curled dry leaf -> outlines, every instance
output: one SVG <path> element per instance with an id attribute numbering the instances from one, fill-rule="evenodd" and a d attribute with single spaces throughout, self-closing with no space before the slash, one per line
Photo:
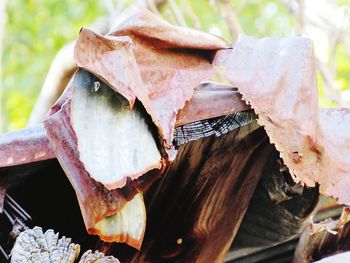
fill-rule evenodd
<path id="1" fill-rule="evenodd" d="M 118 171 L 124 167 L 124 163 L 118 163 L 118 167 L 113 167 L 113 163 L 123 160 L 119 153 L 121 153 L 129 158 L 123 161 L 128 165 L 125 169 L 130 169 L 135 162 L 140 162 L 144 165 L 148 159 L 143 156 L 135 155 L 140 148 L 146 147 L 145 151 L 140 151 L 145 155 L 153 158 L 158 166 L 153 168 L 150 172 L 150 180 L 157 176 L 154 168 L 162 168 L 161 158 L 156 144 L 148 128 L 136 106 L 133 112 L 125 104 L 122 97 L 101 82 L 96 93 L 95 88 L 96 79 L 90 74 L 81 70 L 75 76 L 73 97 L 77 104 L 73 112 L 71 99 L 67 99 L 59 110 L 55 109 L 56 113 L 48 117 L 44 123 L 51 146 L 73 187 L 76 193 L 87 231 L 91 234 L 98 234 L 101 239 L 111 242 L 125 242 L 134 247 L 139 248 L 142 242 L 146 221 L 143 200 L 139 195 L 129 203 L 119 190 L 109 190 L 92 178 L 81 161 L 82 157 L 82 152 L 78 152 L 78 144 L 83 141 L 83 151 L 91 153 L 88 163 L 96 166 L 91 169 L 107 169 L 103 171 L 91 170 L 95 175 L 112 171 L 118 175 Z M 116 133 L 121 126 L 124 133 L 116 137 Z M 94 139 L 98 149 L 91 151 Z M 136 185 L 142 187 L 143 183 L 138 180 Z M 77 136 L 72 127 L 73 122 L 76 128 Z M 147 170 L 143 170 L 144 176 L 148 176 Z M 134 224 L 130 224 L 130 220 L 137 220 Z M 110 137 L 103 138 L 109 131 Z M 95 92 L 90 98 L 89 92 Z M 113 172 L 109 174 L 113 180 Z M 107 156 L 103 155 L 103 151 L 108 154 Z M 107 162 L 108 168 L 103 167 Z M 141 131 L 140 135 L 134 133 Z M 131 194 L 136 195 L 137 190 Z M 81 140 L 76 140 L 78 135 Z M 134 163 L 128 163 L 131 159 Z M 85 108 L 87 115 L 83 112 Z M 114 141 L 115 145 L 110 144 Z M 126 145 L 118 144 L 120 142 Z"/>
<path id="2" fill-rule="evenodd" d="M 329 109 L 319 112 L 317 100 L 316 74 L 311 41 L 303 38 L 290 38 L 282 40 L 273 38 L 260 40 L 246 37 L 239 38 L 234 49 L 229 51 L 227 43 L 217 37 L 197 31 L 172 26 L 147 11 L 137 13 L 120 24 L 105 37 L 86 29 L 82 30 L 75 46 L 75 59 L 79 67 L 83 67 L 108 83 L 111 89 L 80 70 L 64 96 L 52 109 L 51 114 L 58 111 L 47 119 L 45 124 L 52 147 L 76 190 L 86 226 L 90 233 L 95 231 L 105 240 L 124 232 L 120 230 L 110 232 L 125 212 L 130 218 L 127 201 L 120 197 L 117 191 L 109 191 L 93 180 L 90 176 L 111 189 L 125 185 L 127 178 L 136 179 L 146 172 L 163 167 L 157 139 L 158 134 L 164 140 L 160 143 L 170 150 L 177 116 L 179 116 L 178 125 L 200 119 L 211 118 L 248 108 L 242 102 L 238 103 L 235 96 L 226 96 L 229 92 L 224 89 L 215 90 L 216 99 L 201 109 L 203 102 L 208 100 L 205 89 L 199 91 L 194 98 L 194 88 L 214 74 L 212 59 L 217 51 L 214 64 L 224 66 L 229 77 L 249 101 L 252 107 L 259 116 L 259 123 L 264 127 L 296 181 L 301 181 L 310 187 L 319 182 L 321 191 L 350 204 L 350 197 L 345 193 L 350 183 L 346 178 L 350 171 L 350 162 L 347 157 L 350 152 L 350 134 L 345 132 L 350 126 L 349 109 Z M 148 122 L 146 112 L 150 115 L 153 122 L 159 129 L 156 133 Z M 141 214 L 141 205 L 132 206 L 138 197 L 128 204 Z M 142 232 L 128 229 L 131 239 Z M 337 130 L 332 129 L 327 123 L 337 124 Z M 129 157 L 125 162 L 121 158 L 124 154 Z M 115 136 L 119 128 L 119 139 Z M 330 176 L 335 170 L 336 176 Z M 186 104 L 192 97 L 193 101 Z M 237 110 L 234 105 L 240 105 Z M 184 112 L 190 113 L 185 117 Z M 99 202 L 104 205 L 98 207 Z"/>
<path id="3" fill-rule="evenodd" d="M 80 246 L 77 244 L 71 243 L 71 239 L 64 236 L 59 239 L 59 233 L 55 234 L 53 230 L 47 230 L 44 234 L 42 228 L 38 227 L 34 227 L 33 229 L 26 230 L 19 235 L 12 250 L 11 262 L 18 263 L 32 263 L 57 262 L 61 262 L 74 263 L 78 256 L 80 252 Z"/>
<path id="4" fill-rule="evenodd" d="M 90 74 L 80 71 L 67 88 L 65 92 L 57 103 L 53 106 L 49 116 L 45 121 L 45 127 L 53 149 L 57 157 L 65 171 L 76 192 L 86 227 L 89 233 L 99 234 L 102 239 L 114 240 L 116 242 L 124 241 L 126 236 L 111 233 L 105 234 L 104 232 L 108 230 L 107 223 L 115 224 L 117 218 L 121 218 L 117 214 L 129 199 L 139 191 L 145 189 L 153 179 L 158 177 L 161 170 L 158 172 L 154 169 L 144 175 L 136 180 L 129 182 L 126 189 L 108 191 L 103 186 L 92 179 L 80 160 L 77 145 L 77 139 L 72 127 L 70 118 L 75 115 L 70 110 L 70 99 L 74 86 L 80 84 L 86 88 L 86 91 L 95 90 L 95 84 L 97 79 Z M 239 100 L 240 96 L 233 88 L 223 87 L 212 83 L 204 85 L 196 91 L 192 99 L 197 102 L 191 106 L 187 106 L 181 111 L 182 121 L 184 123 L 195 120 L 194 112 L 199 111 L 199 103 L 204 103 L 210 110 L 202 112 L 201 116 L 205 119 L 221 114 L 216 110 L 214 106 L 217 105 L 217 100 L 213 99 L 219 97 L 227 93 L 227 99 L 230 103 L 225 104 L 220 108 L 225 107 L 225 112 L 238 111 L 247 107 L 243 102 Z M 131 242 L 134 247 L 140 246 L 140 236 L 136 237 L 131 233 L 127 242 Z M 105 220 L 103 224 L 104 228 L 100 230 L 96 229 L 96 223 L 109 216 L 109 220 Z M 98 91 L 107 87 L 100 81 Z M 97 122 L 94 127 L 98 127 L 101 123 Z M 133 229 L 123 230 L 127 233 Z M 88 120 L 89 116 L 82 118 Z M 232 106 L 231 101 L 236 103 Z M 86 125 L 90 125 L 89 120 Z M 102 135 L 106 131 L 101 131 Z M 94 159 L 91 163 L 96 163 Z"/>
<path id="5" fill-rule="evenodd" d="M 75 45 L 75 58 L 78 65 L 88 70 L 106 81 L 112 88 L 126 99 L 132 108 L 138 99 L 159 129 L 159 133 L 165 140 L 165 146 L 170 147 L 172 141 L 177 112 L 184 107 L 186 101 L 190 99 L 193 94 L 194 87 L 215 73 L 209 60 L 215 50 L 228 47 L 228 44 L 219 38 L 202 32 L 175 27 L 161 20 L 147 11 L 143 11 L 136 14 L 119 25 L 108 36 L 102 36 L 83 28 Z M 156 143 L 150 137 L 143 120 L 134 118 L 133 123 L 142 129 L 129 129 L 131 116 L 137 116 L 137 111 L 127 111 L 125 104 L 123 108 L 123 121 L 120 116 L 112 123 L 113 108 L 100 100 L 101 96 L 95 96 L 93 90 L 99 92 L 102 85 L 97 82 L 97 86 L 92 89 L 88 84 L 90 90 L 80 89 L 76 84 L 72 99 L 72 125 L 77 137 L 80 160 L 93 178 L 102 183 L 109 189 L 121 187 L 125 185 L 127 177 L 135 179 L 149 170 L 161 167 L 161 158 L 156 149 Z M 113 161 L 109 158 L 100 162 L 90 162 L 97 157 L 89 149 L 94 143 L 98 145 L 95 152 L 108 154 L 104 147 L 100 145 L 101 136 L 106 130 L 119 131 L 125 135 L 119 134 L 126 140 L 120 139 L 119 145 L 114 144 L 115 153 L 108 157 L 121 156 L 121 145 L 134 141 L 137 146 L 137 151 L 132 147 L 124 147 L 131 155 L 140 154 L 126 160 L 120 158 L 120 162 Z M 84 107 L 81 101 L 88 103 L 95 101 L 103 112 L 109 107 L 110 115 L 101 114 L 93 106 Z M 100 130 L 93 124 L 97 122 L 109 124 L 107 129 L 103 125 Z M 149 156 L 141 165 L 141 156 Z M 144 154 L 138 147 L 143 147 L 149 154 Z M 95 126 L 95 129 L 86 129 L 88 124 Z M 136 136 L 132 133 L 138 130 L 142 136 Z M 106 136 L 106 140 L 109 146 L 111 137 Z M 125 116 L 124 112 L 130 112 L 129 117 Z M 91 113 L 84 112 L 91 107 Z M 117 172 L 111 168 L 118 166 Z M 124 121 L 126 129 L 121 128 Z M 113 97 L 118 95 L 109 92 Z M 114 107 L 114 113 L 119 110 Z M 119 164 L 125 164 L 121 169 Z M 88 135 L 86 130 L 91 131 Z M 101 120 L 102 116 L 106 121 Z M 107 86 L 104 90 L 108 91 Z"/>
<path id="6" fill-rule="evenodd" d="M 320 184 L 320 192 L 336 198 L 340 202 L 350 204 L 350 197 L 347 193 L 350 186 L 350 161 L 349 157 L 350 151 L 350 109 L 326 109 L 319 112 L 318 103 L 316 73 L 312 41 L 304 38 L 288 38 L 284 39 L 272 38 L 259 39 L 241 36 L 232 50 L 224 50 L 217 53 L 214 64 L 225 67 L 228 78 L 238 87 L 240 93 L 250 102 L 251 106 L 259 116 L 258 122 L 265 127 L 272 143 L 274 143 L 290 172 L 294 177 L 295 181 L 304 183 L 308 186 L 315 186 L 316 182 Z"/>
<path id="7" fill-rule="evenodd" d="M 75 58 L 78 66 L 85 68 L 106 81 L 117 91 L 128 99 L 132 107 L 135 97 L 141 101 L 157 126 L 164 139 L 164 145 L 169 149 L 172 141 L 177 112 L 185 106 L 185 102 L 191 98 L 195 87 L 202 81 L 206 80 L 214 74 L 214 70 L 211 64 L 211 58 L 216 50 L 229 47 L 227 43 L 218 37 L 199 31 L 177 27 L 169 24 L 147 11 L 141 11 L 122 22 L 106 36 L 101 36 L 90 31 L 82 29 L 75 48 Z M 128 36 L 132 42 L 122 44 L 122 37 Z M 124 68 L 132 66 L 128 69 Z"/>
<path id="8" fill-rule="evenodd" d="M 326 195 L 335 197 L 338 202 L 343 203 L 350 204 L 350 194 L 349 196 L 350 183 L 350 108 L 328 108 L 320 110 L 320 116 L 319 123 L 320 131 L 316 140 L 320 143 L 320 152 L 322 159 L 318 162 L 318 166 L 315 172 L 318 173 L 317 181 L 320 185 L 320 192 L 326 194 Z"/>
<path id="9" fill-rule="evenodd" d="M 115 36 L 103 36 L 83 28 L 80 32 L 79 37 L 75 46 L 75 59 L 78 66 L 86 69 L 104 80 L 117 92 L 126 98 L 132 108 L 137 98 L 143 102 L 147 110 L 152 114 L 149 102 L 148 91 L 142 82 L 134 55 L 131 46 L 131 39 L 126 36 L 117 37 Z"/>
<path id="10" fill-rule="evenodd" d="M 146 226 L 146 211 L 143 199 L 142 193 L 139 193 L 130 201 L 126 203 L 122 210 L 115 214 L 109 217 L 107 217 L 97 223 L 94 228 L 91 232 L 99 235 L 102 240 L 109 242 L 124 242 L 137 249 L 140 249 L 143 239 Z"/>
<path id="11" fill-rule="evenodd" d="M 89 229 L 93 228 L 98 221 L 117 212 L 125 205 L 126 201 L 125 199 L 121 197 L 117 190 L 109 191 L 101 184 L 93 180 L 84 168 L 84 165 L 80 162 L 76 144 L 76 137 L 70 123 L 70 100 L 68 100 L 59 111 L 45 120 L 44 125 L 52 148 L 55 154 L 66 174 L 76 193 L 86 228 L 89 233 Z"/>
<path id="12" fill-rule="evenodd" d="M 146 114 L 139 103 L 131 110 L 126 99 L 110 88 L 91 74 L 85 71 L 79 71 L 75 77 L 75 82 L 71 105 L 71 125 L 76 134 L 79 157 L 86 170 L 92 178 L 101 183 L 109 190 L 125 186 L 128 177 L 133 180 L 153 169 L 160 169 L 162 165 L 162 158 L 157 146 L 155 139 L 152 133 L 152 123 L 147 123 Z"/>

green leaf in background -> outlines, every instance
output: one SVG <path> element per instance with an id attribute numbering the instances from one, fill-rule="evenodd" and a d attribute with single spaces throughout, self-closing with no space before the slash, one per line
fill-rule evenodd
<path id="1" fill-rule="evenodd" d="M 98 1 L 88 0 L 83 1 L 75 0 L 10 0 L 7 4 L 7 17 L 3 56 L 3 98 L 4 130 L 14 130 L 25 126 L 44 80 L 52 60 L 60 48 L 77 37 L 81 27 L 89 25 L 97 18 L 105 14 L 103 9 Z"/>

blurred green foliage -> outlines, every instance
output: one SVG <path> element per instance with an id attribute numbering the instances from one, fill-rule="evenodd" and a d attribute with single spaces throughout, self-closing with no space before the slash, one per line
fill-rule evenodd
<path id="1" fill-rule="evenodd" d="M 4 42 L 3 65 L 3 100 L 4 130 L 11 130 L 20 128 L 25 126 L 52 60 L 59 49 L 65 44 L 77 37 L 79 30 L 82 26 L 89 26 L 95 19 L 107 15 L 105 1 L 81 0 L 8 0 L 6 31 Z M 229 5 L 234 11 L 245 34 L 261 37 L 270 36 L 282 37 L 295 35 L 295 18 L 280 1 L 260 0 L 231 0 Z M 232 43 L 232 37 L 224 17 L 224 5 L 219 4 L 220 0 L 176 0 L 175 2 L 188 26 L 194 27 L 220 35 Z M 350 51 L 344 42 L 338 46 L 335 58 L 336 70 L 336 88 L 341 92 L 349 92 L 350 68 Z M 169 4 L 165 4 L 161 10 L 162 17 L 172 23 L 177 24 L 178 20 L 173 9 Z M 320 93 L 320 106 L 327 106 L 336 105 L 326 95 L 323 88 L 324 80 L 319 75 Z M 341 0 L 328 0 L 338 7 L 349 5 L 347 1 Z M 117 6 L 118 1 L 110 0 Z M 133 1 L 126 1 L 127 5 Z M 327 56 L 331 55 L 329 49 Z M 315 43 L 319 45 L 324 43 Z"/>
<path id="2" fill-rule="evenodd" d="M 44 80 L 52 60 L 60 48 L 77 37 L 80 28 L 85 25 L 89 25 L 98 17 L 104 14 L 104 9 L 98 4 L 98 1 L 90 0 L 9 0 L 7 6 L 7 19 L 4 43 L 3 60 L 3 104 L 4 130 L 10 130 L 17 129 L 25 126 Z"/>

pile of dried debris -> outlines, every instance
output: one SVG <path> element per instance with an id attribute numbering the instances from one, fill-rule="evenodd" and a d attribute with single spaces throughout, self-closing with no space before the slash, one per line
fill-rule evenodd
<path id="1" fill-rule="evenodd" d="M 85 250 L 93 248 L 116 257 L 123 262 L 221 262 L 239 258 L 253 251 L 285 242 L 299 235 L 315 209 L 320 193 L 333 197 L 341 203 L 350 204 L 349 188 L 350 184 L 350 110 L 345 108 L 319 109 L 313 46 L 310 40 L 303 38 L 275 38 L 257 39 L 243 36 L 232 46 L 220 38 L 203 32 L 171 25 L 147 11 L 139 11 L 116 25 L 105 36 L 83 28 L 74 46 L 74 58 L 78 68 L 60 97 L 39 125 L 0 136 L 1 208 L 5 216 L 0 223 L 4 225 L 1 238 L 3 255 L 8 259 L 12 249 L 12 262 L 76 262 L 79 258 L 80 246 L 50 230 L 44 232 L 35 225 L 71 236 Z M 88 250 L 78 262 L 119 262 L 116 258 Z M 310 248 L 307 253 L 295 257 L 296 263 L 318 258 Z M 310 246 L 312 238 L 306 233 L 297 251 L 303 251 Z M 214 78 L 230 82 L 230 85 L 211 82 Z M 348 217 L 343 216 L 342 227 L 348 223 Z M 133 248 L 118 243 L 126 243 Z"/>

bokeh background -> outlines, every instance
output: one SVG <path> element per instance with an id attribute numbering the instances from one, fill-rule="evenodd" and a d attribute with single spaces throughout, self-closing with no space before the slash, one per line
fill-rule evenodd
<path id="1" fill-rule="evenodd" d="M 116 15 L 123 10 L 131 6 L 139 6 L 148 8 L 152 11 L 158 13 L 165 19 L 174 24 L 201 29 L 221 36 L 228 41 L 234 42 L 239 33 L 261 37 L 270 37 L 305 36 L 314 40 L 317 61 L 320 102 L 320 107 L 335 106 L 350 106 L 350 2 L 346 0 L 279 0 L 275 1 L 259 0 L 141 0 L 136 1 L 88 0 L 0 0 L 0 52 L 1 56 L 0 95 L 0 131 L 4 132 L 25 127 L 41 88 L 51 63 L 56 54 L 63 46 L 76 38 L 81 27 L 93 24 L 98 18 Z"/>

